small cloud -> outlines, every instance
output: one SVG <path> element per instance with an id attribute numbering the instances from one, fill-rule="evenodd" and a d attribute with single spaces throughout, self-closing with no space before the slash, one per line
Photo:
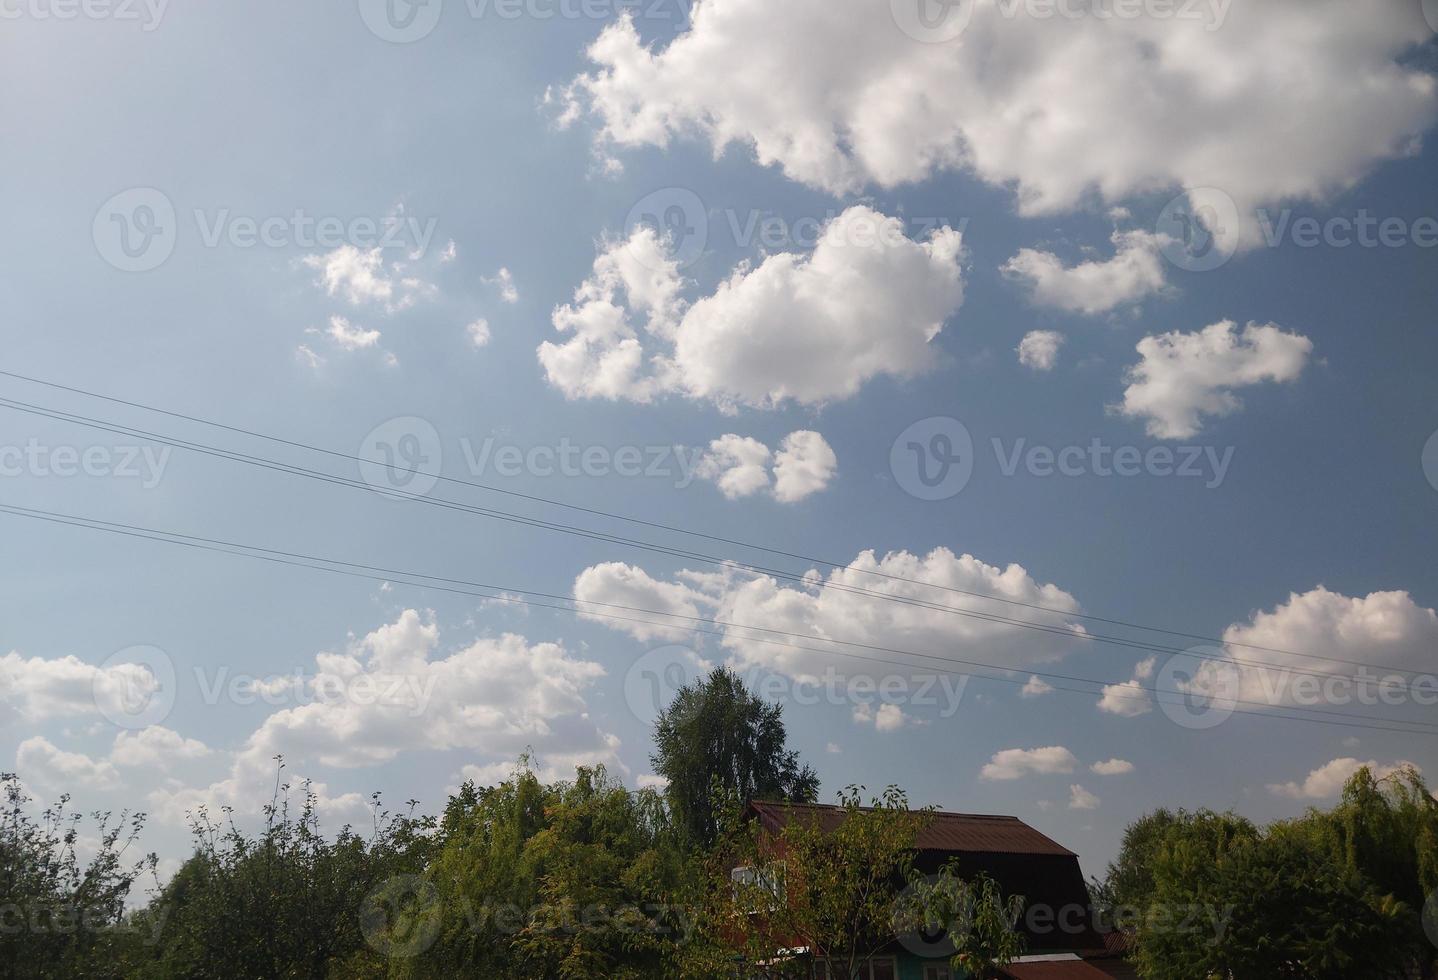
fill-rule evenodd
<path id="1" fill-rule="evenodd" d="M 1131 774 L 1135 768 L 1130 761 L 1114 758 L 1106 761 L 1096 763 L 1091 766 L 1091 771 L 1097 774 L 1107 776 Z"/>
<path id="2" fill-rule="evenodd" d="M 1075 810 L 1096 810 L 1100 804 L 1100 799 L 1092 793 L 1086 790 L 1080 784 L 1074 784 L 1069 787 L 1071 793 L 1068 808 Z"/>
<path id="3" fill-rule="evenodd" d="M 826 751 L 827 753 L 836 755 L 841 754 L 841 748 L 836 742 L 828 742 L 826 746 Z"/>
<path id="4" fill-rule="evenodd" d="M 1373 760 L 1364 762 L 1354 758 L 1339 758 L 1311 771 L 1302 783 L 1290 782 L 1279 784 L 1268 784 L 1267 788 L 1276 795 L 1292 799 L 1324 800 L 1336 797 L 1350 778 L 1362 768 L 1367 767 L 1376 778 L 1382 779 L 1404 768 L 1418 768 L 1409 762 L 1400 760 L 1386 765 Z"/>
<path id="5" fill-rule="evenodd" d="M 909 721 L 898 705 L 884 703 L 878 705 L 876 709 L 870 704 L 857 704 L 853 710 L 853 720 L 860 724 L 872 723 L 878 732 L 891 732 L 899 730 Z"/>
<path id="6" fill-rule="evenodd" d="M 367 329 L 354 325 L 343 316 L 331 316 L 326 334 L 341 350 L 354 351 L 375 347 L 381 338 L 380 330 Z"/>
<path id="7" fill-rule="evenodd" d="M 661 791 L 667 789 L 668 785 L 668 781 L 665 777 L 654 774 L 642 774 L 637 777 L 637 786 L 641 789 L 653 789 Z"/>
<path id="8" fill-rule="evenodd" d="M 507 267 L 501 267 L 494 277 L 485 277 L 481 280 L 487 285 L 496 285 L 499 289 L 501 300 L 508 304 L 518 304 L 520 297 L 511 272 Z"/>
<path id="9" fill-rule="evenodd" d="M 1039 697 L 1052 692 L 1054 688 L 1036 675 L 1032 675 L 1027 683 L 1021 688 L 1020 693 L 1021 697 L 1028 698 Z"/>
<path id="10" fill-rule="evenodd" d="M 1004 781 L 1015 780 L 1031 774 L 1044 775 L 1073 773 L 1079 761 L 1070 750 L 1061 746 L 1050 746 L 1033 749 L 1006 749 L 996 753 L 982 769 L 980 775 L 982 779 L 992 781 Z"/>
<path id="11" fill-rule="evenodd" d="M 296 348 L 296 358 L 312 370 L 317 370 L 324 363 L 324 359 L 311 348 L 307 345 L 301 344 Z"/>
<path id="12" fill-rule="evenodd" d="M 485 318 L 478 318 L 466 327 L 466 332 L 473 347 L 482 348 L 488 344 L 491 338 L 490 326 Z"/>
<path id="13" fill-rule="evenodd" d="M 1043 372 L 1051 371 L 1055 367 L 1059 350 L 1065 341 L 1064 336 L 1056 331 L 1046 330 L 1035 330 L 1026 334 L 1021 340 L 1016 350 L 1020 364 L 1033 370 Z"/>

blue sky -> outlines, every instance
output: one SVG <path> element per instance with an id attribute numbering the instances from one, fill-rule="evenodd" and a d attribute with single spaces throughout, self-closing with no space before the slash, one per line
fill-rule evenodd
<path id="1" fill-rule="evenodd" d="M 965 32 L 939 44 L 905 36 L 887 9 L 840 15 L 803 3 L 771 24 L 748 0 L 707 0 L 694 20 L 639 16 L 636 37 L 668 56 L 645 60 L 611 5 L 599 17 L 475 15 L 451 0 L 428 35 L 404 44 L 377 37 L 354 4 L 164 9 L 155 23 L 106 16 L 57 21 L 39 1 L 12 7 L 0 43 L 4 137 L 0 368 L 354 454 L 372 432 L 436 434 L 443 475 L 846 563 L 871 549 L 889 571 L 1059 607 L 1051 614 L 859 575 L 862 587 L 1184 647 L 1193 643 L 1080 620 L 1077 612 L 1233 641 L 1229 655 L 1333 674 L 1340 660 L 1434 672 L 1438 493 L 1421 461 L 1438 419 L 1432 376 L 1438 298 L 1432 32 L 1417 7 L 1323 4 L 1331 28 L 1291 4 L 1213 24 L 1007 21 L 982 4 Z M 40 797 L 69 789 L 84 807 L 152 809 L 151 847 L 182 856 L 186 805 L 268 800 L 268 755 L 323 783 L 338 823 L 372 790 L 437 809 L 460 777 L 495 774 L 527 745 L 551 769 L 604 760 L 635 786 L 651 771 L 640 669 L 679 657 L 773 672 L 782 691 L 821 666 L 918 683 L 926 671 L 823 655 L 787 659 L 737 636 L 640 635 L 566 613 L 324 574 L 1 515 L 5 540 L 0 603 L 0 756 Z M 1114 854 L 1124 825 L 1154 806 L 1229 807 L 1269 820 L 1327 801 L 1348 760 L 1437 766 L 1430 735 L 1280 720 L 1282 703 L 1195 731 L 1154 705 L 1104 711 L 1100 691 L 1020 696 L 1034 671 L 1162 687 L 1167 655 L 987 624 L 813 585 L 750 583 L 744 573 L 487 519 L 174 450 L 154 478 L 112 472 L 135 439 L 4 409 L 0 446 L 119 450 L 92 473 L 64 477 L 26 461 L 3 477 L 3 502 L 526 590 L 586 597 L 1000 665 L 1014 684 L 971 679 L 954 714 L 930 704 L 785 703 L 791 739 L 821 774 L 826 799 L 848 783 L 903 785 L 915 803 L 1019 815 L 1078 852 L 1093 874 Z M 656 476 L 475 472 L 465 451 L 514 446 L 709 454 L 708 477 Z M 1000 465 L 1030 447 L 1195 448 L 1229 460 L 1220 475 L 1062 476 Z M 358 476 L 356 465 L 5 378 L 0 396 Z M 618 307 L 645 360 L 603 394 L 593 359 L 560 376 L 536 356 L 564 306 L 589 325 Z M 314 705 L 311 688 L 255 704 L 205 687 L 316 671 L 434 681 L 422 705 Z M 972 477 L 944 500 L 919 500 L 890 450 L 906 428 L 933 417 L 972 439 Z M 159 734 L 113 724 L 114 653 L 154 646 L 177 671 Z M 809 564 L 441 484 L 429 494 L 656 540 L 803 575 Z M 366 240 L 318 244 L 278 221 L 278 245 L 243 245 L 243 221 L 410 219 L 433 238 L 371 253 Z M 1217 186 L 1238 221 L 1213 232 L 1226 263 L 1202 272 L 1163 216 L 1201 202 Z M 123 271 L 111 201 L 168 204 L 154 269 Z M 658 197 L 708 233 L 678 242 L 679 268 L 634 220 Z M 804 235 L 860 222 L 902 234 L 875 247 L 846 239 L 822 257 Z M 1322 704 L 1381 724 L 1432 716 L 1412 704 Z M 1305 85 L 1296 68 L 1254 39 L 1313 37 Z M 575 299 L 605 255 L 617 263 L 603 311 Z M 943 102 L 985 51 L 1001 62 L 972 99 Z M 1390 220 L 1392 244 L 1344 244 L 1346 224 Z M 819 433 L 794 462 L 793 483 L 773 471 L 790 433 Z M 1015 354 L 1036 330 L 1062 336 L 1051 364 Z M 739 234 L 754 218 L 791 234 L 766 246 Z M 737 475 L 723 439 L 768 461 Z M 1308 246 L 1294 221 L 1341 222 Z M 675 289 L 658 314 L 639 291 Z M 1032 56 L 1027 80 L 994 80 Z M 1133 771 L 1103 775 L 1090 767 L 1117 758 Z M 1285 230 L 1266 242 L 1258 210 Z M 1127 58 L 1145 43 L 1173 58 Z"/>

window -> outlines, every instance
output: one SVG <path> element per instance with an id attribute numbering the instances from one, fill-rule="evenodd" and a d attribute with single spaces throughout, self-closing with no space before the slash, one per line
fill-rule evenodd
<path id="1" fill-rule="evenodd" d="M 923 969 L 923 980 L 951 980 L 952 975 L 948 966 L 938 965 L 926 965 Z"/>
<path id="2" fill-rule="evenodd" d="M 731 879 L 736 900 L 746 903 L 747 911 L 754 912 L 775 909 L 784 899 L 784 864 L 779 862 L 766 867 L 740 866 L 731 870 Z"/>

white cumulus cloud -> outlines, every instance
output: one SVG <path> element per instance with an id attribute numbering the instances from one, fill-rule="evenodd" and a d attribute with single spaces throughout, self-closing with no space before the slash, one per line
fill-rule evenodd
<path id="1" fill-rule="evenodd" d="M 1149 435 L 1162 439 L 1194 438 L 1202 429 L 1203 416 L 1223 417 L 1237 411 L 1242 404 L 1233 390 L 1266 382 L 1285 383 L 1299 378 L 1314 347 L 1310 339 L 1299 334 L 1287 332 L 1276 325 L 1250 323 L 1240 332 L 1233 321 L 1222 321 L 1194 333 L 1173 332 L 1143 338 L 1136 347 L 1142 359 L 1128 370 L 1123 401 L 1117 408 L 1122 415 L 1144 419 Z"/>
<path id="2" fill-rule="evenodd" d="M 1058 353 L 1065 340 L 1064 336 L 1056 331 L 1048 330 L 1035 330 L 1027 333 L 1021 340 L 1016 350 L 1021 365 L 1042 372 L 1050 371 L 1056 366 Z"/>
<path id="3" fill-rule="evenodd" d="M 1361 768 L 1368 767 L 1376 778 L 1384 778 L 1403 768 L 1416 768 L 1412 763 L 1404 761 L 1382 764 L 1372 760 L 1365 762 L 1352 758 L 1338 758 L 1312 771 L 1301 783 L 1292 781 L 1280 784 L 1269 784 L 1268 789 L 1277 795 L 1293 799 L 1308 800 L 1328 800 L 1338 797 L 1345 783 Z"/>
<path id="4" fill-rule="evenodd" d="M 1068 267 L 1053 253 L 1028 248 L 1022 249 L 1004 264 L 1002 272 L 1025 285 L 1035 303 L 1085 315 L 1096 315 L 1109 312 L 1120 306 L 1137 303 L 1165 289 L 1165 262 L 1160 250 L 1166 240 L 1162 235 L 1139 230 L 1114 232 L 1115 255 L 1107 259 L 1093 259 Z"/>
<path id="5" fill-rule="evenodd" d="M 899 27 L 892 4 L 813 0 L 706 0 L 694 6 L 689 28 L 666 44 L 645 44 L 629 15 L 606 28 L 586 52 L 594 68 L 549 97 L 563 107 L 561 124 L 591 118 L 609 170 L 619 169 L 613 151 L 698 136 L 719 151 L 735 143 L 796 180 L 838 194 L 921 181 L 940 171 L 961 170 L 1014 192 L 1022 213 L 1048 213 L 1170 189 L 1221 188 L 1240 205 L 1246 242 L 1259 240 L 1253 209 L 1263 202 L 1320 197 L 1354 183 L 1380 161 L 1409 153 L 1438 110 L 1433 76 L 1404 57 L 1433 36 L 1417 4 L 1375 0 L 1284 0 L 1226 5 L 1222 24 L 1208 16 L 1040 18 L 991 0 L 956 7 L 970 16 L 965 31 L 941 43 L 922 43 Z"/>
<path id="6" fill-rule="evenodd" d="M 963 302 L 962 239 L 958 232 L 941 227 L 921 243 L 905 237 L 899 220 L 857 204 L 833 219 L 811 254 L 780 253 L 768 256 L 756 267 L 740 266 L 709 295 L 690 301 L 683 296 L 687 286 L 665 240 L 648 227 L 637 229 L 628 240 L 610 243 L 596 260 L 592 276 L 577 289 L 574 302 L 554 310 L 553 326 L 570 339 L 540 344 L 538 356 L 549 382 L 571 398 L 600 398 L 646 402 L 670 393 L 712 402 L 729 411 L 741 405 L 770 409 L 791 400 L 809 406 L 850 397 L 866 382 L 878 376 L 911 377 L 930 367 L 934 354 L 930 343 Z"/>
<path id="7" fill-rule="evenodd" d="M 992 781 L 1012 781 L 1031 775 L 1071 774 L 1078 765 L 1078 760 L 1070 750 L 1061 746 L 1049 746 L 1032 749 L 1007 749 L 997 752 L 982 769 L 980 775 L 982 779 Z"/>
<path id="8" fill-rule="evenodd" d="M 777 453 L 756 438 L 727 434 L 713 441 L 695 468 L 699 477 L 713 481 L 728 499 L 737 499 L 765 492 L 781 503 L 795 503 L 826 488 L 837 468 L 837 457 L 819 432 L 797 431 L 785 437 Z"/>

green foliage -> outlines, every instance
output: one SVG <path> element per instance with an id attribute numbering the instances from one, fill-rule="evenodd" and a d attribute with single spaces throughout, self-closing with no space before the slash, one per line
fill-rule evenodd
<path id="1" fill-rule="evenodd" d="M 928 934 L 943 930 L 955 948 L 951 965 L 969 976 L 983 980 L 1000 976 L 1000 971 L 1024 953 L 1027 941 L 1015 927 L 1024 912 L 1025 898 L 1021 895 L 1004 896 L 998 882 L 983 874 L 969 881 L 962 879 L 957 861 L 951 861 L 936 876 L 913 883 L 897 909 L 899 924 L 914 931 Z"/>
<path id="2" fill-rule="evenodd" d="M 930 818 L 926 811 L 911 811 L 902 792 L 892 786 L 867 807 L 860 806 L 862 787 L 848 787 L 839 797 L 845 815 L 833 830 L 824 832 L 811 811 L 795 810 L 776 839 L 767 835 L 757 821 L 731 828 L 727 839 L 712 855 L 705 903 L 698 920 L 701 927 L 690 968 L 693 975 L 706 975 L 699 962 L 714 970 L 740 962 L 757 965 L 747 974 L 769 978 L 813 976 L 807 959 L 775 957 L 775 950 L 804 947 L 829 960 L 831 976 L 850 977 L 895 939 L 895 908 L 912 872 L 917 834 Z M 755 873 L 737 881 L 730 874 L 735 867 L 755 868 Z"/>
<path id="3" fill-rule="evenodd" d="M 667 796 L 679 825 L 699 847 L 708 848 L 718 840 L 725 813 L 754 799 L 810 802 L 817 798 L 819 782 L 812 768 L 799 762 L 798 753 L 788 749 L 781 705 L 766 703 L 751 693 L 737 675 L 722 667 L 692 685 L 681 688 L 668 708 L 656 720 L 654 738 L 656 750 L 652 758 L 656 773 L 668 780 Z"/>
<path id="4" fill-rule="evenodd" d="M 439 925 L 433 947 L 397 967 L 398 974 L 414 976 L 661 977 L 674 975 L 681 942 L 692 926 L 683 901 L 686 863 L 661 800 L 653 791 L 628 792 L 601 768 L 579 770 L 574 781 L 545 785 L 526 767 L 496 788 L 479 788 L 467 783 L 450 802 L 441 829 L 441 845 L 426 876 L 436 889 Z"/>
<path id="5" fill-rule="evenodd" d="M 265 828 L 257 837 L 241 831 L 227 807 L 223 826 L 201 811 L 192 818 L 196 851 L 137 921 L 160 938 L 140 973 L 146 977 L 327 977 L 343 962 L 343 976 L 383 976 L 384 958 L 367 943 L 360 912 L 369 896 L 397 876 L 421 872 L 425 866 L 433 820 L 384 813 L 378 806 L 368 839 L 346 826 L 331 839 L 321 834 L 309 785 L 301 786 L 298 811 L 292 810 L 288 784 L 277 784 L 275 796 L 264 808 Z"/>
<path id="6" fill-rule="evenodd" d="M 3 808 L 0 812 L 0 974 L 13 978 L 52 977 L 107 978 L 124 976 L 124 960 L 139 939 L 124 915 L 125 902 L 137 880 L 147 871 L 153 876 L 156 859 L 152 854 L 127 864 L 125 854 L 136 843 L 143 826 L 143 816 L 95 814 L 95 854 L 85 863 L 76 855 L 82 817 L 68 810 L 68 796 L 43 811 L 38 821 L 29 815 L 29 800 L 14 773 L 0 774 Z"/>
<path id="7" fill-rule="evenodd" d="M 1406 977 L 1431 962 L 1433 950 L 1423 935 L 1417 916 L 1433 884 L 1436 805 L 1416 772 L 1408 771 L 1379 782 L 1364 768 L 1350 780 L 1337 807 L 1261 829 L 1232 814 L 1157 811 L 1131 826 L 1101 892 L 1119 921 L 1132 927 L 1136 944 L 1134 958 L 1141 974 L 1154 980 L 1299 978 Z"/>

